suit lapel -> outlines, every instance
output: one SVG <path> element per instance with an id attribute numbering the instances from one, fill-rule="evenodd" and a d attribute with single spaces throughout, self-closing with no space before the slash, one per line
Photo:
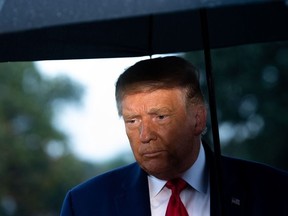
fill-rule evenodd
<path id="1" fill-rule="evenodd" d="M 115 199 L 116 206 L 119 213 L 119 215 L 132 216 L 146 216 L 151 215 L 150 206 L 149 190 L 148 185 L 147 175 L 136 163 L 129 173 L 125 177 L 121 183 L 119 191 L 120 190 L 119 194 Z"/>

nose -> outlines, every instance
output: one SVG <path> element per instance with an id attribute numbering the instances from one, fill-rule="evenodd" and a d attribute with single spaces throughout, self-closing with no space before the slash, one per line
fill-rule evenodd
<path id="1" fill-rule="evenodd" d="M 142 121 L 142 122 L 139 128 L 140 141 L 143 143 L 148 143 L 152 140 L 155 140 L 156 138 L 155 129 L 154 131 L 152 123 L 146 122 L 147 121 Z"/>

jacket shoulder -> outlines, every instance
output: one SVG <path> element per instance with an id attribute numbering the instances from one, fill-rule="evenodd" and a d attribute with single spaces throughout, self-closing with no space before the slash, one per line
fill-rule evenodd
<path id="1" fill-rule="evenodd" d="M 264 180 L 268 178 L 270 182 L 271 179 L 280 179 L 287 180 L 288 176 L 288 172 L 284 171 L 285 170 L 278 169 L 269 165 L 253 161 L 250 161 L 234 158 L 222 156 L 222 165 L 224 172 L 227 171 L 234 173 L 239 177 L 243 176 L 243 177 L 247 176 L 250 180 L 252 177 L 257 179 L 259 178 L 267 177 L 261 180 Z M 269 179 L 268 176 L 272 177 Z"/>
<path id="2" fill-rule="evenodd" d="M 61 212 L 61 216 L 92 215 L 116 215 L 118 210 L 116 202 L 121 196 L 125 191 L 125 187 L 135 184 L 134 182 L 139 182 L 139 179 L 144 179 L 145 174 L 137 164 L 135 163 L 119 168 L 118 168 L 94 177 L 78 185 L 70 190 L 67 194 L 64 201 Z"/>
<path id="3" fill-rule="evenodd" d="M 265 164 L 255 162 L 232 158 L 222 156 L 222 172 L 223 188 L 226 199 L 226 203 L 229 203 L 226 209 L 233 209 L 233 203 L 236 210 L 241 199 L 242 211 L 243 215 L 287 215 L 288 213 L 287 199 L 288 189 L 288 173 Z M 234 204 L 237 199 L 237 205 Z M 230 215 L 238 215 L 234 213 Z"/>
<path id="4" fill-rule="evenodd" d="M 91 193 L 96 190 L 97 190 L 98 195 L 101 191 L 106 191 L 107 193 L 107 187 L 111 190 L 118 187 L 119 186 L 116 182 L 121 182 L 123 178 L 128 178 L 140 169 L 140 167 L 135 163 L 133 163 L 128 165 L 108 171 L 102 174 L 96 176 L 82 183 L 71 189 L 72 193 L 83 193 L 88 192 L 86 193 Z"/>

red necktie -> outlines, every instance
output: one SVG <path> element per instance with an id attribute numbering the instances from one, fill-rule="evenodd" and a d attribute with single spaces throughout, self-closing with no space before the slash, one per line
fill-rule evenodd
<path id="1" fill-rule="evenodd" d="M 166 212 L 166 216 L 188 216 L 187 210 L 186 209 L 181 200 L 179 195 L 183 189 L 187 187 L 187 183 L 183 180 L 179 178 L 175 178 L 177 179 L 170 180 L 166 183 L 166 187 L 172 190 L 172 193 L 170 198 L 168 204 Z"/>

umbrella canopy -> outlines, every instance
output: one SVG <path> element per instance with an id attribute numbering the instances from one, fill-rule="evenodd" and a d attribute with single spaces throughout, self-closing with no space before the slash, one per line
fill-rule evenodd
<path id="1" fill-rule="evenodd" d="M 205 9 L 210 37 L 209 38 L 211 48 L 223 47 L 242 44 L 280 40 L 286 40 L 288 36 L 288 10 L 284 1 L 254 0 L 172 0 L 168 1 L 158 0 L 151 1 L 133 0 L 99 0 L 95 1 L 91 0 L 76 1 L 66 0 L 51 1 L 45 0 L 28 0 L 24 1 L 10 0 L 0 0 L 0 61 L 18 61 L 54 59 L 96 58 L 113 57 L 127 57 L 191 51 L 202 49 L 203 45 L 199 11 Z"/>

